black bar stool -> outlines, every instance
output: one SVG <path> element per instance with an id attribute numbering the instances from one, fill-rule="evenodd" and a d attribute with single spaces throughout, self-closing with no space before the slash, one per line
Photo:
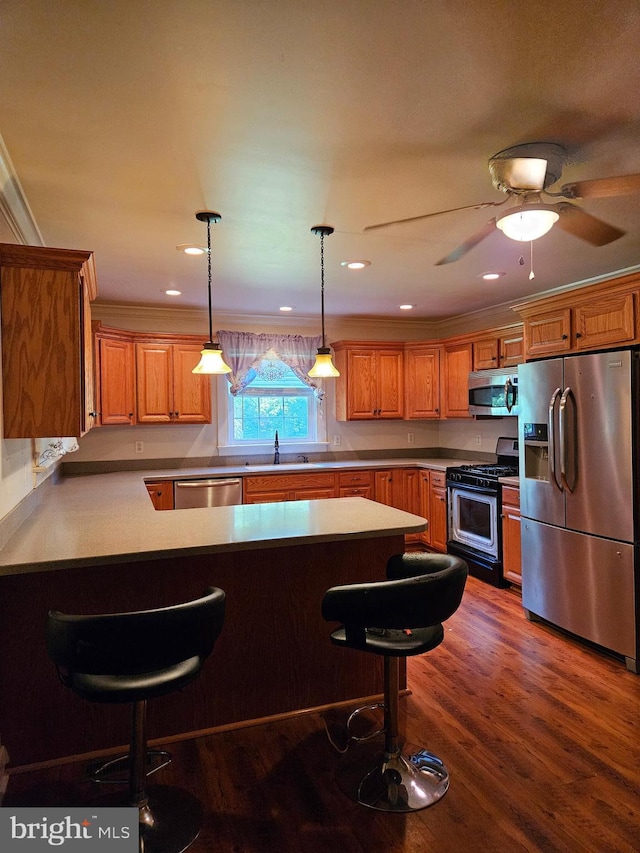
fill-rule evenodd
<path id="1" fill-rule="evenodd" d="M 139 808 L 141 847 L 147 853 L 181 853 L 195 840 L 201 828 L 202 808 L 198 800 L 186 791 L 170 786 L 146 786 L 147 749 L 146 720 L 147 701 L 179 690 L 197 677 L 204 662 L 211 652 L 224 623 L 225 593 L 220 589 L 211 586 L 200 598 L 173 606 L 143 611 L 95 615 L 70 615 L 51 610 L 48 615 L 46 634 L 48 652 L 55 663 L 62 683 L 79 696 L 94 703 L 132 703 L 132 730 L 129 758 L 128 804 Z"/>
<path id="2" fill-rule="evenodd" d="M 456 611 L 461 601 L 468 573 L 467 564 L 456 556 L 430 553 L 409 553 L 393 556 L 387 561 L 387 581 L 337 586 L 326 591 L 322 603 L 322 614 L 325 620 L 343 623 L 331 636 L 331 641 L 336 645 L 384 656 L 384 704 L 355 709 L 347 723 L 349 734 L 354 718 L 365 709 L 384 707 L 384 749 L 359 746 L 356 757 L 346 756 L 337 775 L 338 784 L 347 795 L 361 804 L 382 811 L 405 812 L 415 811 L 433 804 L 445 794 L 449 785 L 449 774 L 443 762 L 425 749 L 419 749 L 410 755 L 403 754 L 398 732 L 399 659 L 427 652 L 438 646 L 444 638 L 442 623 Z M 351 741 L 368 740 L 372 735 L 363 738 L 351 737 Z"/>

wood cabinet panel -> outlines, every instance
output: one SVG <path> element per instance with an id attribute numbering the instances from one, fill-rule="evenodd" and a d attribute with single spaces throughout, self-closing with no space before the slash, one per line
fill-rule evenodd
<path id="1" fill-rule="evenodd" d="M 351 420 L 395 419 L 404 417 L 404 359 L 403 346 L 384 342 L 360 342 L 340 341 L 333 344 L 337 368 L 341 375 L 336 380 L 336 419 L 340 421 Z"/>
<path id="2" fill-rule="evenodd" d="M 472 342 L 444 345 L 444 378 L 443 411 L 445 417 L 450 418 L 454 417 L 459 418 L 471 417 L 468 407 L 468 375 L 471 371 L 472 365 Z"/>
<path id="3" fill-rule="evenodd" d="M 211 419 L 210 377 L 191 373 L 193 369 L 198 363 L 201 356 L 202 344 L 190 344 L 180 343 L 172 345 L 173 399 L 174 420 L 178 423 L 209 423 Z"/>
<path id="4" fill-rule="evenodd" d="M 292 472 L 285 474 L 271 474 L 243 477 L 243 502 L 248 504 L 285 501 L 292 500 L 307 500 L 332 498 L 337 496 L 335 472 L 326 472 L 309 474 Z"/>
<path id="5" fill-rule="evenodd" d="M 91 252 L 0 244 L 0 274 L 1 288 L 4 438 L 12 438 L 81 436 L 93 426 L 95 411 L 90 306 L 90 301 L 95 295 L 95 273 Z"/>
<path id="6" fill-rule="evenodd" d="M 435 550 L 446 553 L 447 549 L 447 495 L 445 481 L 445 474 L 438 472 L 438 477 L 431 473 L 430 498 L 431 547 Z"/>
<path id="7" fill-rule="evenodd" d="M 440 417 L 440 376 L 441 346 L 418 346 L 406 345 L 405 350 L 405 401 L 404 410 L 406 419 L 436 419 Z"/>
<path id="8" fill-rule="evenodd" d="M 519 489 L 502 486 L 502 525 L 503 547 L 503 573 L 506 580 L 517 585 L 521 586 L 522 582 L 521 559 L 521 526 Z"/>
<path id="9" fill-rule="evenodd" d="M 636 336 L 634 301 L 634 293 L 627 293 L 608 296 L 603 296 L 577 305 L 574 310 L 575 346 L 578 350 L 588 350 L 610 345 L 628 343 L 634 340 Z"/>
<path id="10" fill-rule="evenodd" d="M 145 484 L 155 509 L 159 511 L 174 510 L 174 502 L 173 481 L 159 481 L 155 482 L 147 481 Z"/>
<path id="11" fill-rule="evenodd" d="M 135 397 L 135 357 L 133 341 L 96 337 L 96 359 L 99 395 L 98 411 L 98 420 L 101 425 L 111 425 L 134 424 L 136 404 Z"/>
<path id="12" fill-rule="evenodd" d="M 524 332 L 522 326 L 517 329 L 501 335 L 499 339 L 499 366 L 502 367 L 516 366 L 524 361 Z"/>
<path id="13" fill-rule="evenodd" d="M 171 352 L 171 344 L 153 343 L 136 343 L 137 395 L 137 419 L 139 423 L 169 423 L 174 419 L 172 381 Z"/>
<path id="14" fill-rule="evenodd" d="M 491 337 L 473 342 L 473 370 L 477 370 L 494 368 L 499 366 L 499 341 L 497 337 Z"/>
<path id="15" fill-rule="evenodd" d="M 569 308 L 545 311 L 533 315 L 525 319 L 525 336 L 527 357 L 541 356 L 567 352 L 571 347 L 571 312 Z"/>

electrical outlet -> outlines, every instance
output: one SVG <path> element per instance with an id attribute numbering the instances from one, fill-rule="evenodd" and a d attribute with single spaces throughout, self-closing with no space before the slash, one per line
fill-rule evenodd
<path id="1" fill-rule="evenodd" d="M 407 435 L 407 442 L 410 443 L 414 443 L 414 433 L 412 432 L 408 432 Z"/>
<path id="2" fill-rule="evenodd" d="M 143 441 L 137 440 L 139 441 L 135 441 L 135 452 L 138 453 L 142 453 L 144 450 L 144 446 Z"/>
<path id="3" fill-rule="evenodd" d="M 333 438 L 333 442 L 334 446 L 339 446 L 341 443 L 341 438 L 340 434 L 335 434 Z"/>
<path id="4" fill-rule="evenodd" d="M 481 437 L 480 435 L 476 435 L 476 444 L 477 446 L 481 446 Z"/>

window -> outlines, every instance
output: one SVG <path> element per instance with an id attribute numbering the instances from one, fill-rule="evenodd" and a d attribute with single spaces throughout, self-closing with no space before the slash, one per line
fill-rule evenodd
<path id="1" fill-rule="evenodd" d="M 218 451 L 220 455 L 254 455 L 272 453 L 276 430 L 281 452 L 298 453 L 315 452 L 327 449 L 326 430 L 321 399 L 316 390 L 303 382 L 273 351 L 268 351 L 258 364 L 251 368 L 252 380 L 235 394 L 231 394 L 231 385 L 226 377 L 218 377 Z"/>
<path id="2" fill-rule="evenodd" d="M 262 359 L 256 371 L 257 375 L 243 391 L 233 397 L 228 390 L 232 412 L 232 442 L 239 443 L 272 442 L 277 429 L 280 442 L 307 442 L 316 440 L 316 400 L 313 390 L 296 377 L 293 371 L 278 358 Z"/>

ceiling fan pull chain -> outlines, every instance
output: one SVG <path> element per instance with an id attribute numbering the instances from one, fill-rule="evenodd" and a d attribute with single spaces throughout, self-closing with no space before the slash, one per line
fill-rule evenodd
<path id="1" fill-rule="evenodd" d="M 535 278 L 535 274 L 533 268 L 533 241 L 531 241 L 530 246 L 530 267 L 529 280 L 533 280 Z"/>

